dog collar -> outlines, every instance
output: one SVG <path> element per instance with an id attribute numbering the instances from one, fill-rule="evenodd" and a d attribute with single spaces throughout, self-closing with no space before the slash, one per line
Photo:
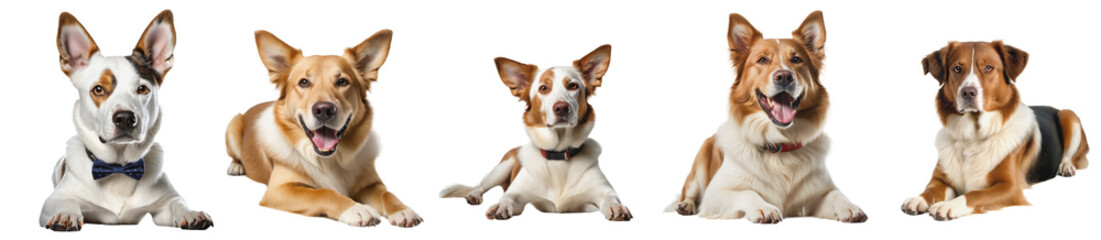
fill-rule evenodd
<path id="1" fill-rule="evenodd" d="M 582 149 L 583 145 L 576 148 L 568 148 L 563 151 L 558 151 L 540 150 L 543 157 L 549 160 L 568 160 L 573 157 L 577 155 Z"/>
<path id="2" fill-rule="evenodd" d="M 761 151 L 767 151 L 772 153 L 789 152 L 797 150 L 802 147 L 802 143 L 778 143 L 774 144 L 768 144 L 761 147 Z"/>
<path id="3" fill-rule="evenodd" d="M 93 153 L 86 149 L 86 152 L 89 158 L 93 163 L 91 171 L 94 181 L 117 173 L 119 174 L 123 174 L 135 180 L 141 180 L 144 174 L 144 158 L 139 158 L 138 161 L 125 164 L 113 164 L 107 163 L 95 157 Z"/>

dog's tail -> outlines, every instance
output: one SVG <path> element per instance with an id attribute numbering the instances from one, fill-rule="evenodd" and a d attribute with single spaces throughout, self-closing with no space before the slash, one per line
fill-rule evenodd
<path id="1" fill-rule="evenodd" d="M 442 190 L 439 194 L 441 198 L 455 198 L 466 197 L 468 194 L 476 189 L 475 187 L 467 186 L 458 184 L 454 184 L 449 186 Z"/>

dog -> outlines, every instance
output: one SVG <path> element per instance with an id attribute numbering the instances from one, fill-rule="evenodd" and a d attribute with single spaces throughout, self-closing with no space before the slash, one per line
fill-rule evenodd
<path id="1" fill-rule="evenodd" d="M 829 105 L 828 95 L 819 78 L 823 64 L 826 33 L 822 13 L 817 11 L 810 14 L 792 34 L 791 39 L 766 39 L 741 15 L 734 13 L 729 16 L 728 42 L 736 76 L 729 98 L 729 119 L 721 125 L 714 135 L 705 140 L 696 157 L 678 200 L 665 210 L 675 211 L 682 215 L 699 215 L 706 218 L 723 219 L 745 218 L 754 223 L 778 223 L 785 217 L 810 216 L 848 222 L 862 222 L 867 220 L 867 215 L 847 198 L 832 182 L 825 165 L 825 158 L 830 146 L 830 140 L 822 130 Z"/>
<path id="2" fill-rule="evenodd" d="M 491 206 L 485 214 L 488 219 L 505 220 L 522 213 L 528 202 L 540 211 L 557 213 L 601 211 L 606 219 L 613 221 L 628 221 L 634 217 L 627 207 L 622 205 L 616 192 L 599 168 L 597 160 L 602 150 L 599 144 L 588 136 L 595 123 L 595 113 L 588 101 L 601 84 L 610 62 L 611 45 L 602 45 L 569 66 L 552 67 L 541 72 L 537 66 L 522 63 L 503 57 L 496 58 L 495 63 L 500 77 L 511 93 L 527 106 L 522 117 L 530 143 L 510 149 L 498 164 L 475 186 L 451 185 L 440 192 L 443 198 L 464 197 L 470 205 L 480 205 L 484 192 L 499 185 L 505 191 L 498 203 Z"/>
<path id="3" fill-rule="evenodd" d="M 1043 106 L 1027 106 L 1021 101 L 1016 82 L 1028 61 L 1029 53 L 998 41 L 988 42 L 953 42 L 921 59 L 924 72 L 934 77 L 940 85 L 936 100 L 937 112 L 943 126 L 938 133 L 935 142 L 939 156 L 932 178 L 921 195 L 905 200 L 901 207 L 903 212 L 912 215 L 927 213 L 936 220 L 950 220 L 1007 207 L 1028 204 L 1022 190 L 1034 184 L 1051 179 L 1057 175 L 1069 177 L 1088 166 L 1086 155 L 1089 149 L 1081 123 L 1074 111 Z"/>
<path id="4" fill-rule="evenodd" d="M 384 215 L 393 226 L 414 227 L 424 221 L 419 215 L 386 189 L 375 168 L 375 160 L 379 153 L 379 138 L 372 128 L 373 113 L 366 97 L 372 82 L 377 81 L 378 71 L 388 56 L 392 35 L 391 30 L 381 30 L 356 46 L 346 49 L 343 55 L 325 55 L 303 56 L 301 51 L 288 45 L 267 31 L 256 31 L 255 36 L 260 58 L 268 70 L 270 80 L 280 92 L 278 100 L 261 103 L 234 117 L 227 128 L 226 137 L 227 154 L 233 159 L 226 173 L 232 176 L 243 175 L 268 187 L 259 205 L 304 215 L 326 217 L 356 227 L 376 226 Z"/>
<path id="5" fill-rule="evenodd" d="M 68 76 L 79 93 L 79 98 L 74 105 L 73 118 L 78 134 L 68 141 L 65 155 L 55 164 L 52 180 L 55 189 L 44 203 L 39 221 L 40 226 L 56 231 L 79 231 L 85 223 L 120 224 L 136 224 L 149 213 L 156 225 L 178 227 L 183 229 L 202 230 L 214 226 L 211 217 L 204 212 L 190 210 L 181 196 L 176 192 L 163 172 L 163 148 L 153 140 L 160 126 L 162 116 L 157 95 L 166 74 L 174 65 L 173 52 L 176 39 L 172 11 L 164 10 L 150 22 L 130 56 L 104 56 L 100 54 L 98 46 L 84 27 L 74 16 L 66 12 L 60 14 L 57 41 L 62 71 Z"/>

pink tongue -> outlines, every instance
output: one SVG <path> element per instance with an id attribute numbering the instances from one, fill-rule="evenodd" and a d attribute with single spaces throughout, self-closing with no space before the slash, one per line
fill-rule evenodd
<path id="1" fill-rule="evenodd" d="M 338 142 L 335 130 L 327 128 L 322 128 L 314 131 L 314 135 L 311 139 L 317 148 L 322 151 L 328 151 L 334 149 Z"/>
<path id="2" fill-rule="evenodd" d="M 784 104 L 776 104 L 772 110 L 772 116 L 778 121 L 784 124 L 792 122 L 796 111 L 788 105 Z"/>

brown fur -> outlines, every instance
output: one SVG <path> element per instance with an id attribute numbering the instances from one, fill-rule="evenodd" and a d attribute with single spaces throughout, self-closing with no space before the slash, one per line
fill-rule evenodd
<path id="1" fill-rule="evenodd" d="M 938 113 L 943 124 L 945 124 L 949 115 L 963 115 L 956 108 L 956 93 L 970 71 L 976 71 L 979 81 L 982 85 L 983 105 L 984 111 L 1000 111 L 1004 122 L 1011 116 L 1020 102 L 1019 95 L 1016 86 L 1012 83 L 1021 72 L 1027 62 L 1028 54 L 1020 50 L 999 41 L 993 42 L 951 42 L 945 47 L 928 55 L 922 61 L 925 73 L 930 74 L 942 84 L 937 100 Z M 960 73 L 953 70 L 957 66 L 961 68 Z M 987 65 L 993 68 L 989 71 L 984 70 Z M 979 69 L 972 69 L 977 65 Z M 977 63 L 972 63 L 973 58 Z"/>
<path id="2" fill-rule="evenodd" d="M 536 78 L 537 66 L 518 62 L 504 57 L 499 57 L 494 60 L 503 83 L 509 88 L 512 95 L 525 102 L 527 107 L 522 118 L 526 126 L 533 127 L 546 126 L 545 120 L 546 114 L 541 108 L 532 106 L 540 106 L 544 103 L 538 98 L 530 97 L 530 91 L 537 91 L 537 94 L 546 94 L 554 87 L 556 77 L 550 69 L 546 70 Z M 595 118 L 591 105 L 586 101 L 602 83 L 602 76 L 606 73 L 610 60 L 611 45 L 602 45 L 585 56 L 573 62 L 574 68 L 579 71 L 586 83 L 586 91 L 578 96 L 578 103 L 584 103 L 579 105 L 578 113 L 583 115 L 579 122 L 580 124 Z M 564 75 L 557 84 L 567 84 L 570 80 Z M 548 89 L 544 92 L 538 89 L 543 85 Z"/>
<path id="3" fill-rule="evenodd" d="M 684 184 L 679 202 L 690 201 L 697 205 L 699 193 L 703 191 L 709 185 L 711 180 L 723 163 L 723 154 L 721 148 L 715 145 L 715 137 L 713 136 L 706 139 L 696 155 L 692 168 Z M 705 181 L 700 184 L 694 184 L 698 174 L 706 174 L 704 177 Z"/>
<path id="4" fill-rule="evenodd" d="M 518 175 L 522 169 L 522 165 L 518 159 L 518 153 L 521 147 L 515 147 L 508 151 L 502 158 L 501 163 L 510 160 L 515 160 L 516 162 L 511 171 L 509 178 L 505 182 L 500 185 L 503 191 L 507 191 L 508 188 Z"/>
<path id="5" fill-rule="evenodd" d="M 1062 134 L 1065 146 L 1064 153 L 1071 151 L 1071 147 L 1072 138 L 1075 134 L 1073 126 L 1078 125 L 1079 127 L 1080 143 L 1077 147 L 1075 154 L 1071 158 L 1075 168 L 1078 169 L 1084 169 L 1088 167 L 1088 162 L 1085 156 L 1089 151 L 1089 149 L 1084 128 L 1081 127 L 1081 123 L 1077 115 L 1072 110 L 1060 110 L 1057 114 L 1062 130 Z"/>
<path id="6" fill-rule="evenodd" d="M 60 55 L 59 61 L 63 71 L 66 75 L 71 76 L 71 72 L 64 67 L 71 64 L 76 65 L 86 65 L 92 54 L 99 51 L 98 46 L 87 31 L 85 27 L 71 14 L 67 12 L 63 12 L 59 17 L 59 26 L 57 44 Z M 71 25 L 77 25 L 83 30 L 83 34 L 87 37 L 90 43 L 90 46 L 86 52 L 82 52 L 75 56 L 70 56 L 66 50 L 64 41 L 62 38 L 61 29 L 66 26 L 70 26 Z"/>
<path id="7" fill-rule="evenodd" d="M 939 164 L 934 170 L 932 178 L 924 191 L 920 196 L 928 203 L 934 203 L 943 201 L 947 200 L 946 191 L 951 186 L 949 182 L 948 178 L 945 173 L 941 170 Z"/>
<path id="8" fill-rule="evenodd" d="M 90 94 L 91 98 L 96 106 L 99 107 L 101 103 L 107 100 L 114 91 L 117 82 L 115 76 L 110 69 L 105 69 L 102 73 L 97 84 L 90 90 Z M 97 86 L 102 88 L 102 92 L 97 93 L 95 89 L 96 85 Z"/>
<path id="9" fill-rule="evenodd" d="M 1033 138 L 1029 138 L 1015 150 L 1006 156 L 1004 160 L 993 169 L 987 176 L 987 182 L 989 186 L 985 189 L 973 191 L 967 193 L 963 195 L 967 201 L 967 206 L 973 209 L 976 214 L 999 209 L 1008 206 L 1029 205 L 1023 194 L 1023 189 L 1029 188 L 1029 184 L 1025 178 L 1035 159 L 1038 150 L 1038 143 L 1035 143 Z"/>

